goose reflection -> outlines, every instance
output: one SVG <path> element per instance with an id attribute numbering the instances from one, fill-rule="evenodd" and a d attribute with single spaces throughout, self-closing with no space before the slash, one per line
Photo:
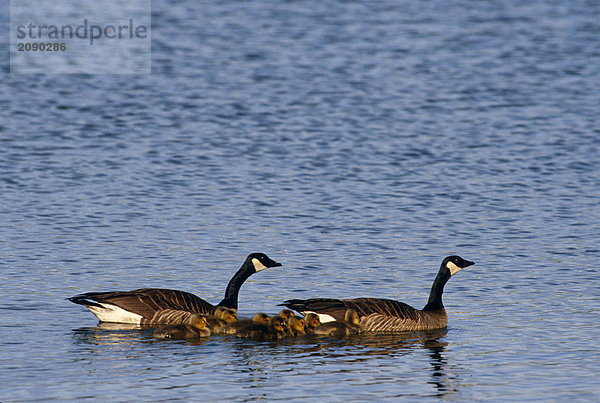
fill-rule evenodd
<path id="1" fill-rule="evenodd" d="M 434 385 L 438 392 L 437 396 L 441 397 L 455 393 L 457 391 L 449 385 L 451 380 L 444 367 L 447 363 L 444 357 L 445 348 L 448 343 L 437 340 L 426 340 L 423 344 L 430 352 L 430 364 L 432 368 L 430 384 Z"/>
<path id="2" fill-rule="evenodd" d="M 156 328 L 154 327 L 132 324 L 126 324 L 116 323 L 100 322 L 95 326 L 84 327 L 73 329 L 72 333 L 76 343 L 80 344 L 103 345 L 126 344 L 136 344 L 142 342 L 155 342 L 151 332 Z"/>
<path id="3" fill-rule="evenodd" d="M 342 373 L 349 375 L 355 373 L 358 377 L 365 365 L 377 357 L 394 359 L 414 355 L 421 351 L 425 351 L 428 357 L 430 381 L 425 381 L 435 388 L 434 395 L 440 397 L 452 395 L 457 391 L 452 387 L 456 384 L 448 374 L 446 354 L 447 343 L 443 339 L 447 333 L 446 329 L 416 333 L 371 334 L 367 333 L 340 338 L 326 338 L 308 335 L 304 337 L 265 342 L 259 341 L 238 340 L 232 343 L 232 359 L 231 364 L 239 368 L 240 373 L 247 374 L 248 387 L 253 389 L 272 384 L 276 381 L 272 371 L 294 372 L 301 376 L 310 373 L 318 373 L 326 378 L 330 376 L 335 377 Z M 387 382 L 403 382 L 393 378 L 394 374 L 390 372 Z M 387 361 L 391 367 L 395 366 L 394 361 Z"/>
<path id="4" fill-rule="evenodd" d="M 148 343 L 152 344 L 159 343 L 165 343 L 161 340 L 157 339 L 153 336 L 153 332 L 157 329 L 156 326 L 146 325 L 130 324 L 99 322 L 96 326 L 73 329 L 72 334 L 77 344 L 104 345 L 132 345 L 142 343 Z M 201 345 L 205 344 L 206 339 L 199 338 L 197 339 L 189 339 L 177 341 L 173 343 L 183 343 L 193 345 Z"/>
<path id="5" fill-rule="evenodd" d="M 365 333 L 343 337 L 327 337 L 311 335 L 277 340 L 266 340 L 242 339 L 231 336 L 218 336 L 220 348 L 228 351 L 227 367 L 235 370 L 252 390 L 261 391 L 263 387 L 272 387 L 280 382 L 280 377 L 272 375 L 283 372 L 306 376 L 318 375 L 317 378 L 337 382 L 353 378 L 358 388 L 364 369 L 375 366 L 381 375 L 378 380 L 382 385 L 386 383 L 401 385 L 405 378 L 401 368 L 409 363 L 422 362 L 425 353 L 428 369 L 419 368 L 424 382 L 434 388 L 433 396 L 446 397 L 457 393 L 458 380 L 448 371 L 447 354 L 448 342 L 444 341 L 447 329 L 415 333 Z M 76 343 L 99 347 L 112 345 L 129 349 L 133 345 L 162 343 L 152 336 L 153 328 L 128 324 L 99 323 L 97 326 L 74 329 L 73 334 Z M 201 346 L 205 344 L 205 339 L 169 343 L 170 348 L 176 348 L 175 343 L 182 343 Z M 203 348 L 197 352 L 207 352 Z M 173 353 L 177 355 L 177 349 Z"/>

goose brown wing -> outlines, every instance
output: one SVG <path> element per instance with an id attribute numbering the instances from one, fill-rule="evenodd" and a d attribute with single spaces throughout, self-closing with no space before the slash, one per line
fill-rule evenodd
<path id="1" fill-rule="evenodd" d="M 194 314 L 189 311 L 166 309 L 164 310 L 156 311 L 151 319 L 143 318 L 139 321 L 141 325 L 173 325 L 186 324 L 190 318 Z"/>
<path id="2" fill-rule="evenodd" d="M 414 308 L 405 303 L 393 300 L 373 298 L 358 298 L 354 299 L 341 300 L 346 305 L 346 309 L 355 309 L 361 318 L 365 316 L 374 315 L 379 315 L 385 317 L 390 317 L 416 321 L 419 316 L 418 311 Z"/>
<path id="3" fill-rule="evenodd" d="M 417 331 L 439 329 L 446 327 L 447 323 L 447 315 L 443 308 L 439 310 L 426 312 L 416 309 L 404 303 L 397 301 L 384 299 L 366 298 L 358 298 L 360 299 L 344 300 L 347 304 L 355 309 L 359 312 L 360 319 L 360 327 L 362 331 L 371 332 L 394 332 Z"/>
<path id="4" fill-rule="evenodd" d="M 347 299 L 343 300 L 337 299 L 315 298 L 316 299 L 298 300 L 286 300 L 283 305 L 298 312 L 312 312 L 330 315 L 338 321 L 344 321 L 345 312 L 350 309 L 356 310 L 360 318 L 374 314 L 410 320 L 416 320 L 418 316 L 417 310 L 404 303 L 395 300 L 372 298 L 363 298 Z"/>
<path id="5" fill-rule="evenodd" d="M 97 305 L 104 303 L 115 305 L 130 312 L 143 316 L 144 318 L 151 319 L 157 311 L 166 310 L 175 310 L 186 311 L 204 315 L 213 313 L 215 309 L 213 305 L 193 294 L 183 291 L 167 289 L 147 288 L 123 292 L 121 291 L 109 292 L 89 293 L 83 294 L 70 298 L 72 302 L 84 305 Z"/>

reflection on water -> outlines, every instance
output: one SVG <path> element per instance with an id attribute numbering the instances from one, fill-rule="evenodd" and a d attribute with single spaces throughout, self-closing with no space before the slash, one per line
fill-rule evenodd
<path id="1" fill-rule="evenodd" d="M 138 324 L 116 323 L 104 322 L 99 322 L 96 326 L 90 329 L 98 330 L 113 331 L 123 331 L 138 330 L 150 328 L 150 327 L 143 326 Z"/>
<path id="2" fill-rule="evenodd" d="M 432 368 L 430 383 L 434 385 L 439 392 L 438 396 L 443 396 L 456 390 L 448 385 L 449 381 L 449 377 L 444 368 L 446 361 L 443 353 L 448 343 L 439 341 L 438 339 L 425 340 L 423 346 L 430 350 L 430 364 Z"/>
<path id="3" fill-rule="evenodd" d="M 98 345 L 105 344 L 134 343 L 147 340 L 152 336 L 151 328 L 144 328 L 139 325 L 131 324 L 108 323 L 100 322 L 95 327 L 84 327 L 73 330 L 73 336 L 77 343 L 97 344 Z"/>
<path id="4" fill-rule="evenodd" d="M 228 339 L 231 345 L 232 355 L 231 363 L 238 367 L 239 371 L 248 374 L 246 381 L 251 389 L 260 389 L 278 382 L 271 376 L 275 365 L 278 371 L 290 373 L 294 376 L 317 376 L 325 381 L 330 377 L 337 379 L 342 373 L 344 378 L 357 377 L 356 382 L 362 382 L 359 377 L 366 367 L 379 359 L 383 367 L 393 366 L 397 357 L 425 352 L 428 358 L 430 378 L 429 384 L 433 385 L 436 390 L 435 396 L 443 396 L 456 392 L 449 383 L 451 379 L 445 370 L 446 360 L 444 354 L 447 343 L 442 340 L 448 331 L 445 329 L 437 331 L 418 333 L 386 334 L 369 334 L 355 335 L 343 338 L 318 337 L 309 335 L 299 338 L 265 342 L 261 341 Z M 391 372 L 385 375 L 385 370 L 378 382 L 387 383 L 402 382 Z"/>
<path id="5" fill-rule="evenodd" d="M 312 335 L 275 341 L 260 341 L 249 339 L 239 339 L 234 336 L 213 336 L 209 338 L 191 341 L 164 341 L 153 339 L 152 328 L 128 324 L 101 323 L 93 327 L 84 327 L 73 330 L 73 336 L 76 344 L 88 344 L 94 346 L 105 346 L 126 347 L 141 346 L 149 350 L 147 354 L 160 356 L 165 349 L 183 360 L 189 360 L 190 364 L 197 365 L 199 354 L 226 354 L 228 370 L 247 375 L 243 381 L 248 383 L 248 388 L 261 388 L 278 383 L 272 376 L 273 371 L 291 373 L 295 376 L 317 375 L 321 377 L 338 376 L 342 373 L 348 376 L 354 372 L 359 376 L 364 366 L 377 357 L 386 360 L 392 360 L 400 356 L 426 352 L 431 380 L 429 382 L 437 389 L 437 395 L 442 396 L 454 390 L 447 384 L 449 377 L 445 370 L 446 360 L 444 354 L 447 343 L 442 340 L 447 334 L 447 329 L 418 333 L 380 334 L 371 333 L 340 338 L 320 337 Z M 189 350 L 186 346 L 203 347 L 200 351 Z M 384 379 L 390 381 L 389 376 Z"/>
<path id="6" fill-rule="evenodd" d="M 119 352 L 126 352 L 128 359 L 136 359 L 141 355 L 155 356 L 157 362 L 176 357 L 178 365 L 192 365 L 197 373 L 204 373 L 211 370 L 212 359 L 220 363 L 219 371 L 238 374 L 243 390 L 251 391 L 252 398 L 260 398 L 265 392 L 265 388 L 283 387 L 281 375 L 291 376 L 300 380 L 306 377 L 311 378 L 311 382 L 317 382 L 316 378 L 334 384 L 348 381 L 357 388 L 365 382 L 363 375 L 365 368 L 374 366 L 380 369 L 380 375 L 369 382 L 400 384 L 407 381 L 401 367 L 395 367 L 406 360 L 399 357 L 415 355 L 415 360 L 423 360 L 430 378 L 427 382 L 435 388 L 434 396 L 443 396 L 454 392 L 446 367 L 445 351 L 447 343 L 443 340 L 447 333 L 446 329 L 430 332 L 390 334 L 364 334 L 340 338 L 308 336 L 274 341 L 260 341 L 249 339 L 239 339 L 234 336 L 212 336 L 206 339 L 190 341 L 160 341 L 153 338 L 151 329 L 133 325 L 99 323 L 97 326 L 74 329 L 73 334 L 76 344 L 86 344 L 99 347 L 113 346 Z M 161 376 L 167 390 L 176 386 L 179 373 Z M 163 371 L 161 363 L 154 369 Z M 297 396 L 305 399 L 311 396 Z"/>

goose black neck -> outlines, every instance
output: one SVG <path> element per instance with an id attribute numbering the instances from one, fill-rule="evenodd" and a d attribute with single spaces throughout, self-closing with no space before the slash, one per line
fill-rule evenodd
<path id="1" fill-rule="evenodd" d="M 450 278 L 451 277 L 450 272 L 446 267 L 442 266 L 439 271 L 433 283 L 430 293 L 429 299 L 427 304 L 423 309 L 423 311 L 431 311 L 443 309 L 442 296 L 445 285 Z"/>
<path id="2" fill-rule="evenodd" d="M 226 289 L 224 299 L 216 306 L 221 306 L 238 310 L 238 297 L 239 291 L 244 282 L 255 272 L 254 268 L 251 261 L 246 260 L 242 266 L 234 275 L 229 282 Z"/>

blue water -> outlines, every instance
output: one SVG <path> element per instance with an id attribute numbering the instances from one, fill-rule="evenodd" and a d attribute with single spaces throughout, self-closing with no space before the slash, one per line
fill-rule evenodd
<path id="1" fill-rule="evenodd" d="M 436 400 L 599 400 L 600 261 L 600 5 L 592 1 L 374 3 L 357 1 L 153 1 L 151 75 L 0 75 L 0 271 L 0 401 L 44 400 L 325 400 L 329 401 Z M 442 258 L 455 253 L 477 263 L 450 280 L 443 296 L 450 320 L 446 332 L 330 339 L 304 338 L 267 343 L 214 336 L 200 343 L 154 341 L 151 331 L 99 325 L 90 312 L 64 299 L 82 292 L 159 286 L 187 290 L 215 303 L 221 300 L 226 283 L 248 253 L 261 250 L 285 266 L 253 275 L 240 292 L 240 316 L 278 311 L 277 304 L 288 298 L 373 296 L 397 299 L 422 308 Z"/>

